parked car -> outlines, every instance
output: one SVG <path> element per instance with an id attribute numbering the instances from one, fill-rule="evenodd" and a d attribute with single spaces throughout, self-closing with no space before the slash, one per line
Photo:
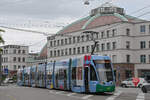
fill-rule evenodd
<path id="1" fill-rule="evenodd" d="M 141 88 L 144 83 L 147 83 L 145 79 L 143 78 L 130 78 L 128 79 L 127 79 L 121 82 L 121 87 L 125 87 L 123 88 L 128 87 L 137 87 Z"/>
<path id="2" fill-rule="evenodd" d="M 6 78 L 3 83 L 5 84 L 10 83 L 14 83 L 13 79 L 11 78 Z"/>
<path id="3" fill-rule="evenodd" d="M 143 92 L 144 93 L 146 93 L 150 91 L 150 83 L 144 83 L 141 89 Z"/>

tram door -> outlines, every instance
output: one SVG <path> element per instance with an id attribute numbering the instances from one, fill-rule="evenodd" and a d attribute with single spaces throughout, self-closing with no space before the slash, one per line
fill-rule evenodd
<path id="1" fill-rule="evenodd" d="M 56 73 L 56 88 L 58 88 L 58 73 Z"/>
<path id="2" fill-rule="evenodd" d="M 64 88 L 66 91 L 67 87 L 67 73 L 65 68 L 64 70 Z"/>
<path id="3" fill-rule="evenodd" d="M 85 88 L 85 92 L 89 92 L 89 77 L 88 73 L 89 71 L 88 67 L 84 67 L 84 76 L 85 80 L 84 78 Z"/>

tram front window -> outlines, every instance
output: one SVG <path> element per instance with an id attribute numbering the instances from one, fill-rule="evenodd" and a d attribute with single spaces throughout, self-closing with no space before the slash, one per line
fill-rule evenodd
<path id="1" fill-rule="evenodd" d="M 106 82 L 113 81 L 113 77 L 112 68 L 109 60 L 96 60 L 94 61 L 97 69 L 97 72 L 99 76 L 101 82 Z"/>

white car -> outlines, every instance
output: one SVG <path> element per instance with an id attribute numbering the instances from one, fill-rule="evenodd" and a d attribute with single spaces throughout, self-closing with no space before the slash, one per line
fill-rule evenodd
<path id="1" fill-rule="evenodd" d="M 127 79 L 121 82 L 121 86 L 124 87 L 137 87 L 141 88 L 144 83 L 147 83 L 145 79 L 143 78 L 130 78 L 128 79 Z"/>
<path id="2" fill-rule="evenodd" d="M 144 83 L 141 89 L 143 92 L 144 93 L 150 92 L 150 83 Z"/>
<path id="3" fill-rule="evenodd" d="M 6 83 L 4 84 L 9 83 L 13 83 L 14 82 L 12 78 L 6 78 L 3 83 Z"/>

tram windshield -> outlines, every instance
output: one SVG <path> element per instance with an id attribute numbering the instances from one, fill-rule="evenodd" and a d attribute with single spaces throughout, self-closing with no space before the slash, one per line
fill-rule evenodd
<path id="1" fill-rule="evenodd" d="M 101 82 L 106 82 L 113 81 L 113 77 L 112 68 L 110 61 L 111 60 L 95 60 L 94 62 L 96 66 L 97 72 L 99 76 Z"/>

